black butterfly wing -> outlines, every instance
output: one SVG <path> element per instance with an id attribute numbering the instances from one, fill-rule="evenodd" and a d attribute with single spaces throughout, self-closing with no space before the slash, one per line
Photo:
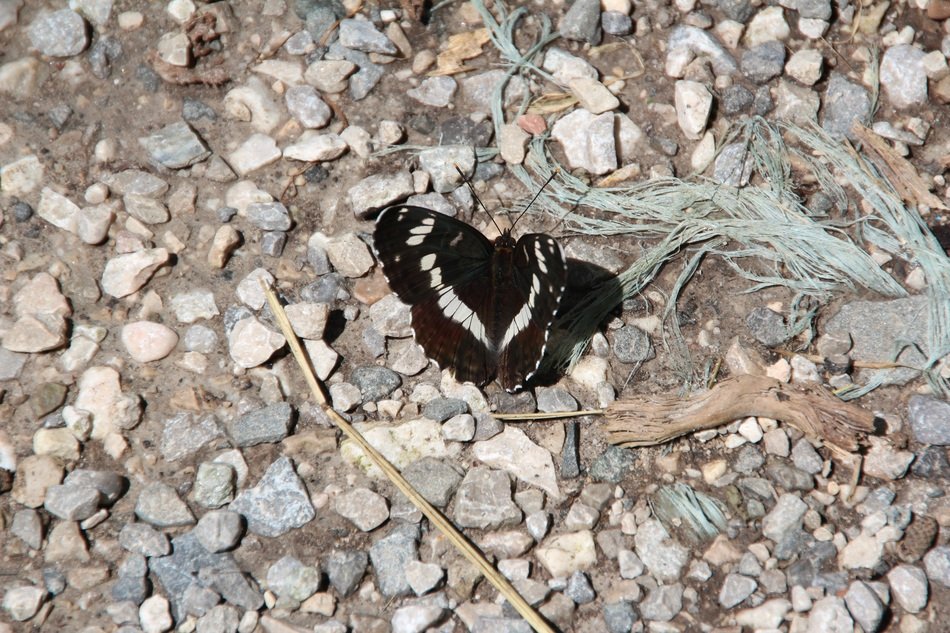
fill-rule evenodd
<path id="1" fill-rule="evenodd" d="M 504 321 L 506 325 L 500 341 L 499 379 L 507 391 L 516 391 L 522 388 L 538 368 L 543 354 L 550 326 L 555 316 L 566 281 L 566 264 L 560 245 L 552 237 L 541 234 L 528 234 L 521 237 L 515 247 L 513 255 L 513 276 L 512 289 L 503 300 L 507 303 L 503 313 L 513 315 Z"/>
<path id="2" fill-rule="evenodd" d="M 374 237 L 376 253 L 390 286 L 400 299 L 411 306 L 412 326 L 416 340 L 430 357 L 442 367 L 454 367 L 456 380 L 485 384 L 495 375 L 497 356 L 490 338 L 489 324 L 483 321 L 485 315 L 491 315 L 493 297 L 489 274 L 494 249 L 492 243 L 473 227 L 449 216 L 416 206 L 398 205 L 384 210 L 377 219 Z"/>

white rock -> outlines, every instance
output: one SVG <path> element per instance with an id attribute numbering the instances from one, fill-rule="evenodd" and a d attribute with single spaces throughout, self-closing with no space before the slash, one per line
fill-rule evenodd
<path id="1" fill-rule="evenodd" d="M 216 305 L 213 291 L 207 288 L 196 288 L 190 291 L 177 293 L 170 299 L 170 306 L 179 322 L 188 324 L 193 323 L 200 319 L 209 319 L 220 314 Z"/>
<path id="2" fill-rule="evenodd" d="M 771 6 L 763 9 L 754 16 L 748 24 L 744 39 L 746 46 L 750 48 L 769 41 L 777 40 L 784 41 L 790 36 L 790 29 L 784 17 L 784 12 L 782 6 Z"/>
<path id="3" fill-rule="evenodd" d="M 295 61 L 288 61 L 272 59 L 267 59 L 250 68 L 253 71 L 280 81 L 291 86 L 302 82 L 304 72 L 301 64 Z"/>
<path id="4" fill-rule="evenodd" d="M 115 219 L 120 204 L 117 199 L 96 205 L 82 208 L 79 215 L 77 227 L 77 233 L 82 241 L 87 244 L 94 245 L 101 244 L 108 236 L 108 231 Z"/>
<path id="5" fill-rule="evenodd" d="M 307 85 L 290 87 L 285 94 L 285 102 L 290 113 L 302 125 L 307 128 L 321 128 L 327 125 L 331 119 L 333 113 L 331 109 L 322 99 L 314 88 Z"/>
<path id="6" fill-rule="evenodd" d="M 335 159 L 347 151 L 348 145 L 339 135 L 332 133 L 321 134 L 307 129 L 295 142 L 284 149 L 283 154 L 285 158 L 307 162 L 327 161 Z"/>
<path id="7" fill-rule="evenodd" d="M 269 89 L 259 77 L 251 77 L 245 86 L 240 86 L 229 91 L 225 97 L 223 103 L 225 111 L 232 119 L 248 122 L 259 132 L 268 133 L 278 125 L 283 117 L 283 111 L 280 105 L 273 97 Z"/>
<path id="8" fill-rule="evenodd" d="M 379 426 L 369 429 L 361 429 L 366 440 L 379 451 L 395 466 L 400 470 L 422 457 L 444 458 L 451 454 L 443 441 L 440 424 L 425 418 L 421 418 L 395 426 Z M 360 447 L 347 440 L 341 445 L 340 454 L 348 462 L 364 470 L 367 475 L 376 478 L 384 478 L 383 473 L 369 461 Z"/>
<path id="9" fill-rule="evenodd" d="M 137 396 L 125 394 L 121 391 L 118 372 L 110 367 L 98 366 L 87 369 L 82 375 L 79 381 L 78 393 L 74 406 L 77 410 L 88 411 L 92 416 L 92 437 L 100 440 L 123 429 L 130 429 L 137 425 L 141 417 L 141 402 Z"/>
<path id="10" fill-rule="evenodd" d="M 366 488 L 354 488 L 334 497 L 332 504 L 333 510 L 350 521 L 361 531 L 368 532 L 383 524 L 389 517 L 389 511 L 386 499 L 377 493 Z"/>
<path id="11" fill-rule="evenodd" d="M 499 138 L 499 150 L 502 158 L 506 163 L 514 165 L 521 164 L 524 160 L 526 153 L 526 148 L 527 144 L 530 139 L 530 135 L 525 132 L 516 124 L 510 123 L 502 126 Z"/>
<path id="12" fill-rule="evenodd" d="M 709 90 L 701 83 L 688 80 L 680 80 L 675 83 L 674 94 L 677 120 L 681 129 L 689 139 L 696 140 L 702 138 L 711 110 L 713 98 Z"/>
<path id="13" fill-rule="evenodd" d="M 571 92 L 578 100 L 581 107 L 596 115 L 616 109 L 620 104 L 619 99 L 606 88 L 600 81 L 587 77 L 575 77 L 569 81 L 568 85 Z"/>
<path id="14" fill-rule="evenodd" d="M 311 340 L 305 339 L 303 342 L 308 355 L 312 363 L 317 376 L 322 380 L 326 380 L 332 373 L 337 364 L 340 355 L 329 345 L 324 340 Z"/>
<path id="15" fill-rule="evenodd" d="M 179 338 L 175 331 L 162 324 L 146 321 L 139 321 L 123 326 L 120 337 L 122 342 L 130 356 L 136 361 L 142 363 L 150 362 L 164 358 L 170 354 L 177 344 Z"/>
<path id="16" fill-rule="evenodd" d="M 231 167 L 241 176 L 277 161 L 281 156 L 281 152 L 273 138 L 266 134 L 260 133 L 255 133 L 248 138 L 234 151 L 229 155 L 228 160 Z"/>
<path id="17" fill-rule="evenodd" d="M 550 452 L 531 441 L 521 429 L 508 425 L 502 433 L 488 440 L 476 443 L 473 448 L 473 455 L 485 464 L 507 471 L 520 480 L 528 484 L 536 486 L 555 499 L 559 499 L 561 495 L 558 486 L 552 457 Z"/>
<path id="18" fill-rule="evenodd" d="M 846 545 L 838 554 L 838 564 L 845 569 L 873 569 L 879 562 L 883 554 L 883 544 L 873 536 L 865 534 L 861 534 Z"/>
<path id="19" fill-rule="evenodd" d="M 444 576 L 444 570 L 439 565 L 432 563 L 424 563 L 420 561 L 411 561 L 406 565 L 405 572 L 406 578 L 410 585 L 414 593 L 418 596 L 424 595 L 436 587 L 442 580 Z"/>
<path id="20" fill-rule="evenodd" d="M 145 600 L 139 608 L 139 619 L 144 633 L 163 633 L 171 629 L 174 623 L 170 613 L 168 600 L 164 596 L 158 595 L 153 595 Z"/>
<path id="21" fill-rule="evenodd" d="M 6 589 L 3 599 L 2 607 L 14 621 L 25 621 L 30 619 L 38 612 L 46 597 L 47 592 L 44 588 L 29 586 L 22 586 Z"/>
<path id="22" fill-rule="evenodd" d="M 275 278 L 270 272 L 263 268 L 257 268 L 251 272 L 237 284 L 236 294 L 240 301 L 255 310 L 260 310 L 264 305 L 266 301 L 266 295 L 261 285 L 261 281 L 268 285 L 273 285 Z"/>
<path id="23" fill-rule="evenodd" d="M 235 183 L 229 187 L 225 195 L 226 204 L 238 210 L 239 215 L 246 216 L 248 205 L 260 203 L 266 203 L 274 201 L 273 196 L 257 187 L 256 183 L 247 180 L 243 180 Z"/>
<path id="24" fill-rule="evenodd" d="M 35 155 L 29 155 L 0 167 L 0 192 L 7 195 L 21 197 L 33 191 L 43 181 L 44 173 L 44 167 Z"/>
<path id="25" fill-rule="evenodd" d="M 588 569 L 596 563 L 597 558 L 593 535 L 588 529 L 577 532 L 551 537 L 535 550 L 536 557 L 552 577 L 559 578 L 565 578 L 569 576 L 575 571 Z"/>
<path id="26" fill-rule="evenodd" d="M 355 233 L 350 232 L 330 238 L 326 246 L 327 254 L 331 263 L 337 271 L 347 277 L 355 278 L 363 276 L 371 269 L 375 261 L 367 245 Z"/>
<path id="27" fill-rule="evenodd" d="M 170 32 L 162 35 L 159 39 L 156 45 L 156 50 L 160 59 L 168 64 L 179 67 L 186 67 L 190 65 L 192 61 L 191 48 L 191 43 L 187 35 L 181 32 Z"/>
<path id="28" fill-rule="evenodd" d="M 168 251 L 162 248 L 144 250 L 116 256 L 112 258 L 106 263 L 101 280 L 102 290 L 107 294 L 116 298 L 122 298 L 137 291 L 146 284 L 156 270 L 168 261 L 169 257 Z"/>
<path id="29" fill-rule="evenodd" d="M 267 328 L 255 317 L 251 316 L 238 321 L 234 326 L 228 336 L 229 352 L 231 357 L 239 367 L 246 368 L 255 367 L 269 360 L 277 350 L 284 346 L 286 341 L 282 335 Z"/>
<path id="30" fill-rule="evenodd" d="M 341 131 L 340 136 L 350 149 L 361 158 L 366 158 L 372 153 L 371 136 L 368 131 L 361 127 L 352 125 Z"/>
<path id="31" fill-rule="evenodd" d="M 804 85 L 814 85 L 820 78 L 822 73 L 824 60 L 822 55 L 817 49 L 802 49 L 794 53 L 786 64 L 785 69 L 787 74 Z"/>
<path id="32" fill-rule="evenodd" d="M 573 55 L 558 47 L 551 47 L 546 50 L 542 69 L 552 74 L 555 81 L 563 86 L 567 87 L 572 79 L 580 77 L 585 77 L 596 80 L 598 76 L 597 69 L 583 59 Z"/>
<path id="33" fill-rule="evenodd" d="M 41 198 L 36 210 L 39 217 L 59 228 L 75 234 L 78 230 L 78 226 L 80 210 L 79 206 L 74 203 L 64 196 L 45 186 L 41 193 Z"/>
<path id="34" fill-rule="evenodd" d="M 322 303 L 302 302 L 285 306 L 285 312 L 295 333 L 301 338 L 316 340 L 322 339 L 330 309 L 328 304 Z"/>
<path id="35" fill-rule="evenodd" d="M 343 92 L 347 87 L 347 78 L 359 69 L 353 62 L 342 60 L 320 60 L 311 64 L 307 69 L 304 75 L 305 81 L 324 93 L 336 93 Z"/>

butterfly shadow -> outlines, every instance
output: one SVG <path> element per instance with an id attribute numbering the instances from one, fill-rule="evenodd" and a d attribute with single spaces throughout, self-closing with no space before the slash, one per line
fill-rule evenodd
<path id="1" fill-rule="evenodd" d="M 557 382 L 569 365 L 577 347 L 586 344 L 594 333 L 601 327 L 605 320 L 619 313 L 625 294 L 616 275 L 597 264 L 568 257 L 567 262 L 567 279 L 555 319 L 551 326 L 549 336 L 539 368 L 532 381 L 532 386 L 548 386 Z"/>

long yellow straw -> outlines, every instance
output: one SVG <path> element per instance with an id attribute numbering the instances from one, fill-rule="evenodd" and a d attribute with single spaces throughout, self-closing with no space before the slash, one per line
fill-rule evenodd
<path id="1" fill-rule="evenodd" d="M 554 633 L 554 629 L 526 602 L 505 577 L 500 574 L 468 539 L 437 509 L 418 493 L 388 460 L 380 453 L 348 422 L 333 409 L 322 386 L 317 379 L 306 355 L 272 288 L 261 280 L 269 306 L 314 396 L 327 414 L 349 439 L 359 445 L 375 464 L 390 480 L 453 544 L 495 587 L 533 628 L 538 633 Z"/>

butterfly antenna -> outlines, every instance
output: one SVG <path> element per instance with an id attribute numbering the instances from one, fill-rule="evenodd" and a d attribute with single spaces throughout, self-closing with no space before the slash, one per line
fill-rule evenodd
<path id="1" fill-rule="evenodd" d="M 524 209 L 518 216 L 512 224 L 512 228 L 519 221 L 538 198 L 547 186 L 555 177 L 558 174 L 559 170 L 555 168 L 550 175 L 542 185 L 534 196 Z"/>
<path id="2" fill-rule="evenodd" d="M 499 233 L 503 233 L 503 232 L 495 220 L 491 213 L 480 199 L 476 191 L 469 178 L 465 175 L 457 164 L 454 164 L 455 169 L 468 187 L 473 197 L 481 208 L 484 210 Z"/>

